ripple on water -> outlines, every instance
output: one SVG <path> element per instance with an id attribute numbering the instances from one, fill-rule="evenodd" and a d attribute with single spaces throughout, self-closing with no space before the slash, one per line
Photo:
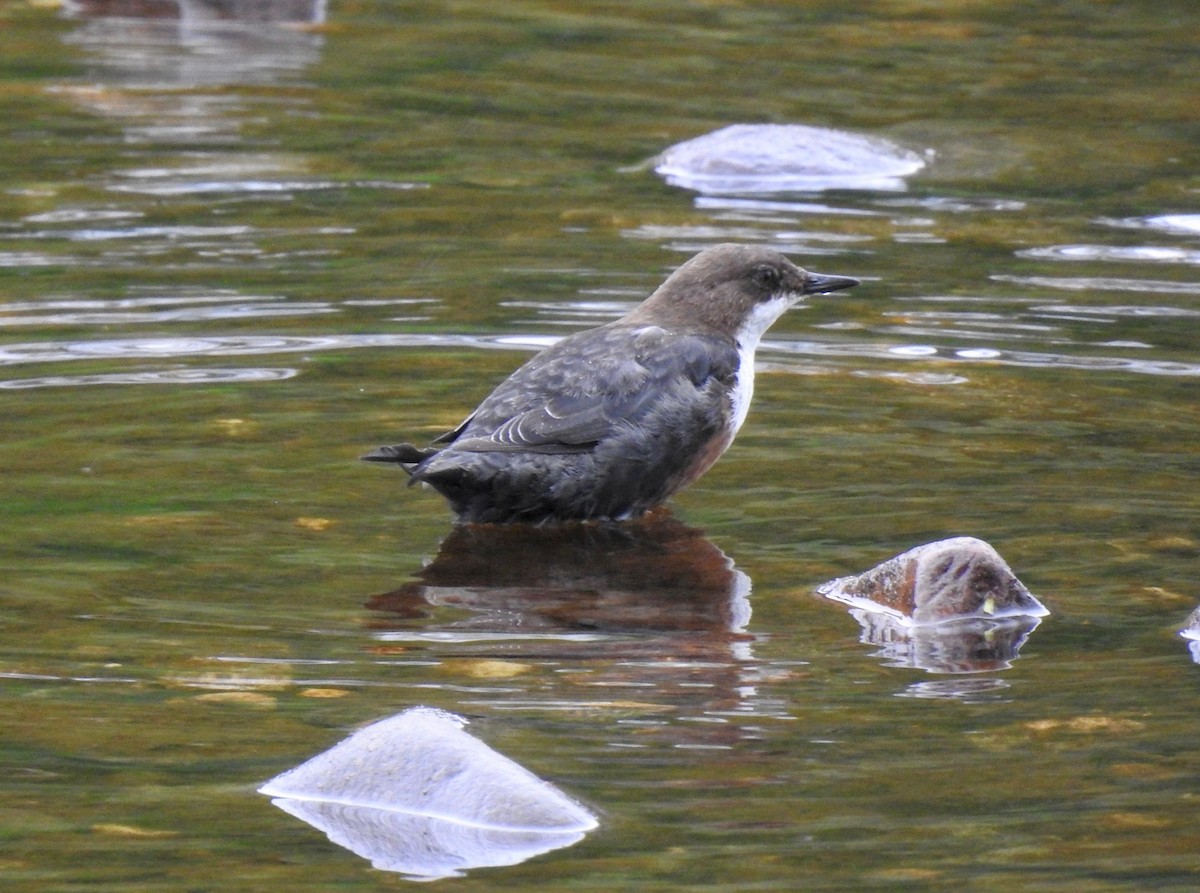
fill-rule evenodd
<path id="1" fill-rule="evenodd" d="M 104 385 L 147 384 L 194 384 L 268 382 L 285 380 L 298 374 L 298 370 L 291 368 L 199 368 L 65 376 L 46 376 L 23 379 L 0 380 L 0 390 L 17 390 L 56 387 L 70 387 Z"/>
<path id="2" fill-rule="evenodd" d="M 902 360 L 906 361 L 966 364 L 977 363 L 1025 367 L 1067 369 L 1098 372 L 1109 371 L 1173 377 L 1200 377 L 1200 364 L 1174 361 L 1161 361 L 1125 356 L 1094 356 L 1011 350 L 990 347 L 970 348 L 941 347 L 931 344 L 832 344 L 798 341 L 771 341 L 763 343 L 762 350 L 769 356 L 773 352 L 795 355 L 856 357 L 887 361 Z M 1142 345 L 1125 345 L 1139 350 Z M 1121 345 L 1108 344 L 1115 348 Z"/>
<path id="3" fill-rule="evenodd" d="M 1017 256 L 1026 258 L 1071 261 L 1099 261 L 1200 264 L 1200 251 L 1166 246 L 1117 246 L 1077 244 L 1051 246 L 1019 250 Z"/>
<path id="4" fill-rule="evenodd" d="M 343 182 L 323 180 L 288 179 L 166 179 L 155 182 L 114 183 L 107 187 L 111 192 L 128 193 L 158 197 L 172 197 L 247 193 L 259 195 L 276 194 L 286 196 L 296 192 L 332 190 L 351 188 L 406 190 L 426 188 L 427 184 L 399 181 L 363 181 Z"/>
<path id="5" fill-rule="evenodd" d="M 854 374 L 860 377 L 877 378 L 924 386 L 940 386 L 962 384 L 969 381 L 968 377 L 946 373 L 920 372 L 856 370 Z"/>
<path id="6" fill-rule="evenodd" d="M 1022 211 L 1027 208 L 1027 203 L 1019 200 L 1003 199 L 983 196 L 979 197 L 939 196 L 907 197 L 875 200 L 874 204 L 890 208 L 917 208 L 921 210 L 950 213 L 1009 212 Z"/>
<path id="7" fill-rule="evenodd" d="M 88 341 L 55 341 L 0 345 L 0 366 L 103 358 L 110 359 L 162 359 L 204 356 L 223 356 L 322 351 L 362 348 L 397 348 L 464 347 L 502 349 L 540 347 L 558 340 L 555 336 L 479 336 L 475 335 L 390 333 L 386 334 L 334 334 L 322 336 L 264 336 L 260 335 L 171 337 L 110 339 Z"/>
<path id="8" fill-rule="evenodd" d="M 25 268 L 65 266 L 85 266 L 88 262 L 83 259 L 67 255 L 58 255 L 24 251 L 20 252 L 0 252 L 0 268 Z"/>
<path id="9" fill-rule="evenodd" d="M 1021 339 L 1037 338 L 1043 339 L 1058 331 L 1058 327 L 1041 323 L 1021 322 L 1010 314 L 982 311 L 938 310 L 908 310 L 885 313 L 884 316 L 904 320 L 906 324 L 895 328 L 908 333 L 917 333 L 921 331 L 919 324 L 939 326 L 932 330 L 945 337 L 951 334 L 967 338 L 994 337 L 1001 332 L 1012 338 Z"/>
<path id="10" fill-rule="evenodd" d="M 303 352 L 309 353 L 360 348 L 419 348 L 542 349 L 560 340 L 554 335 L 491 335 L 390 333 L 386 334 L 334 334 L 322 336 L 216 336 L 138 338 L 26 343 L 0 346 L 0 366 L 96 359 L 159 359 Z M 1166 376 L 1200 377 L 1200 364 L 1152 360 L 1122 356 L 1079 356 L 984 347 L 959 348 L 922 344 L 825 343 L 810 341 L 772 341 L 762 343 L 763 362 L 772 362 L 771 354 L 814 357 L 855 357 L 893 361 L 898 360 L 993 364 L 1098 371 L 1117 371 Z"/>
<path id="11" fill-rule="evenodd" d="M 20 237 L 43 239 L 64 238 L 71 241 L 99 241 L 125 239 L 213 239 L 246 236 L 255 232 L 254 228 L 242 225 L 224 226 L 181 225 L 177 226 L 148 226 L 121 228 L 103 228 L 93 227 L 73 229 L 44 230 L 22 233 Z"/>
<path id="12" fill-rule="evenodd" d="M 1121 228 L 1149 229 L 1175 235 L 1200 235 L 1200 214 L 1167 214 L 1152 216 L 1115 219 L 1107 218 L 1102 218 L 1097 222 Z"/>
<path id="13" fill-rule="evenodd" d="M 1078 291 L 1122 291 L 1173 294 L 1200 294 L 1200 283 L 1101 277 L 1057 277 L 1002 275 L 998 274 L 988 277 L 994 281 L 1005 282 L 1022 285 Z"/>
<path id="14" fill-rule="evenodd" d="M 1171 319 L 1200 317 L 1200 310 L 1189 308 L 1172 307 L 1153 305 L 1109 305 L 1097 306 L 1066 304 L 1047 304 L 1030 307 L 1030 312 L 1047 315 L 1057 318 L 1099 320 L 1105 317 L 1122 318 L 1154 318 Z"/>
<path id="15" fill-rule="evenodd" d="M 613 321 L 626 313 L 643 298 L 644 294 L 635 290 L 620 290 L 612 289 L 610 293 L 630 296 L 628 301 L 601 300 L 595 301 L 582 300 L 576 301 L 550 302 L 510 301 L 500 303 L 503 307 L 532 311 L 538 323 L 548 325 L 578 327 L 582 325 L 597 326 Z"/>
<path id="16" fill-rule="evenodd" d="M 624 237 L 658 242 L 664 249 L 691 255 L 717 244 L 727 242 L 742 242 L 766 245 L 786 254 L 818 255 L 822 256 L 841 255 L 866 249 L 836 246 L 857 245 L 871 241 L 871 237 L 858 235 L 816 231 L 771 230 L 753 226 L 714 225 L 667 226 L 647 224 L 621 232 Z"/>
<path id="17" fill-rule="evenodd" d="M 764 198 L 738 198 L 726 196 L 697 196 L 694 201 L 695 207 L 706 210 L 746 212 L 754 212 L 758 214 L 806 214 L 860 216 L 882 216 L 880 212 L 864 209 L 835 206 L 823 203 L 790 201 Z"/>
<path id="18" fill-rule="evenodd" d="M 23 218 L 24 222 L 44 224 L 68 224 L 135 219 L 141 218 L 145 216 L 142 212 L 112 209 L 78 208 L 63 208 L 47 212 L 29 215 Z"/>
<path id="19" fill-rule="evenodd" d="M 253 296 L 229 294 L 186 296 L 153 296 L 110 300 L 94 299 L 66 299 L 0 304 L 0 328 L 49 325 L 108 325 L 204 321 L 243 318 L 286 317 L 315 315 L 339 312 L 338 308 L 323 302 L 288 302 L 282 296 Z"/>

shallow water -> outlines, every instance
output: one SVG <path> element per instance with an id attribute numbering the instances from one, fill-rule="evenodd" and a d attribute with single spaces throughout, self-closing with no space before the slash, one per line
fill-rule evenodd
<path id="1" fill-rule="evenodd" d="M 1194 110 L 1200 23 L 1192 4 L 991 2 L 834 4 L 338 3 L 318 27 L 280 29 L 104 16 L 11 1 L 0 5 L 0 407 L 3 765 L 0 872 L 6 890 L 389 889 L 405 885 L 273 806 L 255 788 L 369 723 L 421 703 L 467 716 L 472 734 L 587 805 L 601 823 L 577 845 L 438 884 L 458 889 L 1183 891 L 1200 887 L 1198 668 L 1178 631 L 1197 604 L 1200 505 L 1198 147 Z M 861 277 L 865 285 L 787 315 L 766 337 L 752 412 L 733 449 L 655 525 L 586 535 L 453 532 L 443 502 L 356 458 L 374 445 L 445 431 L 537 345 L 619 314 L 694 250 L 728 239 L 775 244 L 812 269 Z M 1011 661 L 922 667 L 918 651 L 869 643 L 858 621 L 812 590 L 924 542 L 955 534 L 990 541 L 1050 611 Z M 705 198 L 664 184 L 644 163 L 671 144 L 734 123 L 770 121 L 874 134 L 932 158 L 903 192 Z"/>

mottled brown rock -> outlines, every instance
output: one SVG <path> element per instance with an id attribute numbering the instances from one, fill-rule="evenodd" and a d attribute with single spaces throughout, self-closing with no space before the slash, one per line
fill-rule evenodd
<path id="1" fill-rule="evenodd" d="M 840 578 L 821 585 L 818 594 L 861 608 L 882 610 L 906 619 L 914 625 L 935 624 L 962 618 L 1000 618 L 1016 616 L 1044 617 L 1048 611 L 1017 578 L 995 549 L 982 540 L 970 537 L 957 537 L 920 546 L 891 559 L 860 575 Z"/>

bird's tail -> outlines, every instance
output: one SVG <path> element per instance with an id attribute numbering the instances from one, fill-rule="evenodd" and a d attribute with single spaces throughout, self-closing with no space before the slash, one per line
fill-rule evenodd
<path id="1" fill-rule="evenodd" d="M 362 461 L 394 463 L 400 464 L 410 475 L 416 465 L 436 454 L 438 450 L 434 448 L 421 449 L 407 443 L 402 444 L 382 446 L 362 456 Z"/>

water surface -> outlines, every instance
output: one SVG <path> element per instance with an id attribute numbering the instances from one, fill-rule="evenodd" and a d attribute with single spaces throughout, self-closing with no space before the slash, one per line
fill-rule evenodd
<path id="1" fill-rule="evenodd" d="M 4 643 L 0 650 L 5 890 L 390 889 L 405 885 L 272 806 L 255 788 L 369 723 L 422 703 L 469 717 L 474 735 L 596 811 L 601 826 L 573 847 L 438 883 L 461 890 L 1194 890 L 1200 882 L 1198 668 L 1178 630 L 1199 602 L 1198 219 L 1197 16 L 1191 3 L 592 4 L 331 3 L 324 24 L 278 28 L 172 18 L 103 15 L 120 7 L 87 3 L 68 11 L 11 0 L 0 6 L 0 358 Z M 442 500 L 356 458 L 375 445 L 445 431 L 538 345 L 621 314 L 695 250 L 729 239 L 775 245 L 812 269 L 861 277 L 865 285 L 790 314 L 767 335 L 751 416 L 731 452 L 648 529 L 574 537 L 455 533 Z M 967 673 L 925 667 L 867 641 L 856 619 L 812 590 L 924 542 L 955 534 L 988 540 L 1051 611 L 1007 666 Z M 880 136 L 931 159 L 903 191 L 705 197 L 666 185 L 644 163 L 671 144 L 735 123 L 798 123 Z"/>

